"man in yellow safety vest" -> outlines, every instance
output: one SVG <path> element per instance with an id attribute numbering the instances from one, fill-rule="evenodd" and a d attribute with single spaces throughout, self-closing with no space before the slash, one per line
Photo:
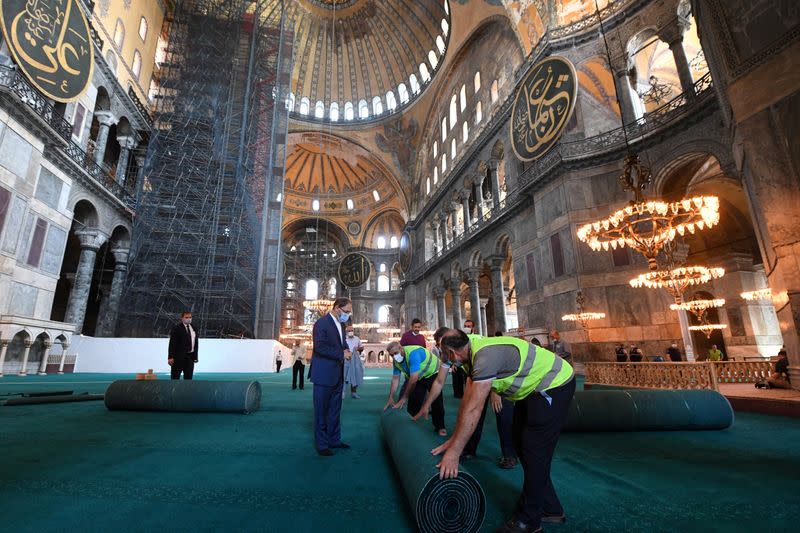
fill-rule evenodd
<path id="1" fill-rule="evenodd" d="M 457 477 L 460 455 L 476 427 L 487 398 L 492 391 L 514 402 L 512 433 L 515 447 L 524 471 L 524 484 L 513 517 L 496 531 L 501 532 L 541 532 L 541 521 L 561 523 L 565 521 L 564 512 L 550 478 L 550 466 L 561 429 L 566 419 L 575 388 L 574 371 L 566 361 L 545 349 L 511 337 L 493 337 L 471 338 L 460 330 L 451 330 L 441 338 L 442 355 L 458 366 L 464 365 L 472 380 L 460 407 L 456 429 L 451 438 L 431 452 L 435 455 L 444 454 L 439 464 L 440 478 Z"/>

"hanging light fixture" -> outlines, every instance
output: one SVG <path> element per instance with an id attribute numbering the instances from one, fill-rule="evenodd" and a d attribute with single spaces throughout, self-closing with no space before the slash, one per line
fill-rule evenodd
<path id="1" fill-rule="evenodd" d="M 378 328 L 382 325 L 380 323 L 365 322 L 361 323 L 352 324 L 355 329 L 373 329 Z"/>
<path id="2" fill-rule="evenodd" d="M 581 290 L 578 290 L 576 298 L 577 310 L 579 312 L 572 314 L 567 314 L 562 316 L 562 321 L 578 322 L 583 328 L 587 327 L 589 321 L 594 320 L 602 319 L 606 317 L 606 314 L 601 312 L 588 312 L 584 310 L 585 299 Z"/>
<path id="3" fill-rule="evenodd" d="M 714 331 L 719 331 L 728 327 L 724 324 L 714 324 L 705 322 L 698 325 L 694 325 L 687 327 L 691 331 L 701 331 L 705 334 L 707 338 L 710 338 Z"/>
<path id="4" fill-rule="evenodd" d="M 674 311 L 688 311 L 695 315 L 700 322 L 704 322 L 705 313 L 709 309 L 722 307 L 725 303 L 725 299 L 693 299 L 689 301 L 671 304 L 670 309 Z"/>
<path id="5" fill-rule="evenodd" d="M 748 301 L 767 300 L 772 298 L 772 292 L 771 288 L 767 288 L 763 289 L 743 292 L 740 295 L 743 299 Z"/>
<path id="6" fill-rule="evenodd" d="M 382 327 L 375 330 L 379 333 L 382 334 L 390 335 L 394 335 L 403 331 L 399 328 L 391 327 Z"/>
<path id="7" fill-rule="evenodd" d="M 702 266 L 683 266 L 665 270 L 654 270 L 641 274 L 629 282 L 633 288 L 643 288 L 665 289 L 675 300 L 676 304 L 682 303 L 682 296 L 684 291 L 691 286 L 703 284 L 723 276 L 725 272 L 723 268 L 717 267 L 710 268 Z"/>

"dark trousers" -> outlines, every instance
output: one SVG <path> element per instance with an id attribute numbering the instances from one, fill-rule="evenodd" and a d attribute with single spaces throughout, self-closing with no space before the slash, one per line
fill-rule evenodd
<path id="1" fill-rule="evenodd" d="M 184 380 L 190 380 L 193 378 L 194 358 L 194 354 L 188 354 L 181 357 L 174 357 L 170 372 L 172 380 L 179 380 L 182 372 Z"/>
<path id="2" fill-rule="evenodd" d="M 338 384 L 331 386 L 324 386 L 315 383 L 313 387 L 314 420 L 315 434 L 315 444 L 317 450 L 329 449 L 333 445 L 339 444 L 341 440 L 340 416 L 342 401 L 342 380 Z"/>
<path id="3" fill-rule="evenodd" d="M 292 371 L 292 390 L 297 388 L 298 375 L 299 377 L 299 387 L 301 390 L 304 389 L 304 365 L 298 360 L 293 364 Z"/>
<path id="4" fill-rule="evenodd" d="M 514 407 L 514 402 L 502 398 L 503 407 L 500 413 L 495 413 L 496 423 L 501 449 L 502 457 L 517 457 L 513 442 L 512 431 Z M 482 436 L 484 422 L 487 410 L 493 410 L 488 399 L 474 432 L 467 443 L 462 453 L 465 455 L 476 455 L 478 446 Z"/>
<path id="5" fill-rule="evenodd" d="M 517 504 L 515 518 L 524 521 L 535 529 L 539 527 L 542 514 L 563 514 L 563 508 L 554 489 L 550 474 L 552 459 L 561 430 L 569 411 L 569 406 L 576 388 L 575 378 L 562 386 L 546 391 L 552 402 L 541 394 L 533 393 L 524 399 L 516 402 L 513 417 L 512 436 L 524 473 L 523 489 Z"/>
<path id="6" fill-rule="evenodd" d="M 452 382 L 454 398 L 463 398 L 464 392 L 465 382 L 466 378 L 463 371 L 457 369 L 451 374 L 452 378 Z"/>
<path id="7" fill-rule="evenodd" d="M 276 373 L 279 373 L 282 365 L 282 361 L 276 361 Z"/>
<path id="8" fill-rule="evenodd" d="M 411 416 L 415 416 L 419 411 L 424 403 L 427 395 L 436 379 L 436 373 L 430 377 L 418 380 L 413 391 L 408 394 L 407 411 Z M 437 431 L 445 428 L 444 415 L 444 407 L 441 393 L 431 404 L 431 410 L 432 420 L 434 427 Z"/>

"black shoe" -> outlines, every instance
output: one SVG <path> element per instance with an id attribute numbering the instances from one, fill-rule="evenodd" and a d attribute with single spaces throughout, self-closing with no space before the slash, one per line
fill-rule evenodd
<path id="1" fill-rule="evenodd" d="M 515 457 L 502 457 L 498 462 L 498 466 L 502 469 L 512 469 L 516 467 L 518 463 L 518 459 Z"/>
<path id="2" fill-rule="evenodd" d="M 326 448 L 326 449 L 317 450 L 317 452 L 319 455 L 327 457 L 328 456 L 332 456 L 334 455 L 332 451 L 331 450 Z"/>
<path id="3" fill-rule="evenodd" d="M 564 513 L 556 514 L 551 514 L 544 511 L 541 518 L 541 521 L 547 523 L 562 524 L 566 522 L 566 518 Z"/>
<path id="4" fill-rule="evenodd" d="M 330 445 L 330 448 L 349 449 L 350 449 L 350 446 L 347 444 L 343 442 L 341 442 L 336 444 Z"/>
<path id="5" fill-rule="evenodd" d="M 544 530 L 540 527 L 536 528 L 520 520 L 509 520 L 502 526 L 496 529 L 494 533 L 538 533 Z"/>

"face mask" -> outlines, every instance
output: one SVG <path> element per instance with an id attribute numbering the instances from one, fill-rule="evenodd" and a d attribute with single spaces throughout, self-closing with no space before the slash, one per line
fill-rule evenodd
<path id="1" fill-rule="evenodd" d="M 190 325 L 192 323 L 192 319 L 190 318 L 184 318 L 182 320 L 185 325 Z"/>
<path id="2" fill-rule="evenodd" d="M 463 330 L 465 333 L 470 334 L 472 332 L 472 328 L 468 327 L 464 327 Z"/>
<path id="3" fill-rule="evenodd" d="M 677 345 L 676 344 L 672 344 L 671 347 L 673 348 L 677 348 Z"/>
<path id="4" fill-rule="evenodd" d="M 347 336 L 350 337 L 354 337 L 354 332 L 350 331 L 348 333 L 347 331 Z"/>
<path id="5" fill-rule="evenodd" d="M 350 314 L 345 312 L 341 312 L 341 313 L 339 316 L 339 320 L 341 323 L 345 323 L 349 320 L 350 316 Z"/>
<path id="6" fill-rule="evenodd" d="M 397 353 L 393 355 L 393 357 L 394 361 L 398 363 L 398 364 L 403 362 L 404 358 L 403 354 Z"/>

